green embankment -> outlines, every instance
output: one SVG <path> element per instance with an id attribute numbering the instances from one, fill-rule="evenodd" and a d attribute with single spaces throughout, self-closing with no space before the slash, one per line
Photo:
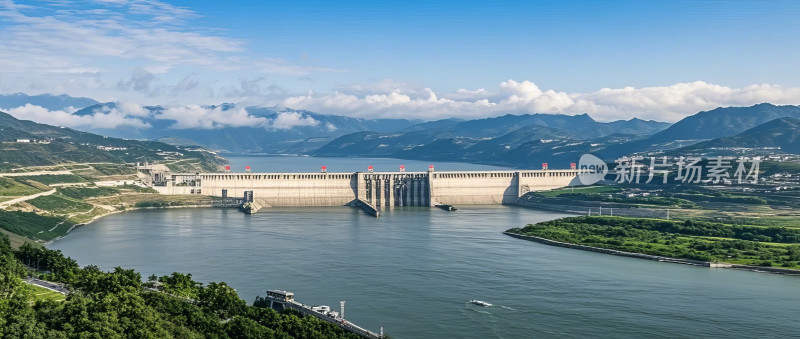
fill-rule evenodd
<path id="1" fill-rule="evenodd" d="M 547 204 L 564 204 L 583 205 L 595 203 L 615 203 L 633 206 L 646 206 L 691 209 L 713 209 L 716 203 L 726 203 L 750 205 L 766 205 L 770 203 L 765 197 L 760 196 L 756 193 L 741 194 L 733 193 L 696 185 L 643 185 L 639 186 L 627 185 L 603 185 L 597 186 L 558 189 L 554 190 L 528 193 L 528 199 Z M 627 196 L 621 193 L 627 190 L 634 196 Z M 772 199 L 772 202 L 785 202 L 785 199 L 781 200 Z M 648 192 L 649 196 L 643 196 L 640 192 Z"/>
<path id="2" fill-rule="evenodd" d="M 672 197 L 651 196 L 641 197 L 616 197 L 593 193 L 563 193 L 556 196 L 556 198 L 566 199 L 574 201 L 580 200 L 585 201 L 608 202 L 639 205 L 653 205 L 677 208 L 695 208 L 698 206 L 691 201 L 685 199 Z"/>
<path id="3" fill-rule="evenodd" d="M 533 236 L 563 242 L 617 250 L 693 260 L 728 262 L 737 264 L 794 268 L 800 268 L 800 229 L 793 228 L 727 224 L 718 222 L 694 221 L 677 221 L 654 219 L 599 216 L 592 217 L 571 217 L 538 223 L 508 230 L 511 233 Z"/>
<path id="4" fill-rule="evenodd" d="M 45 175 L 23 176 L 18 176 L 14 179 L 21 180 L 30 180 L 41 183 L 47 185 L 66 183 L 82 183 L 88 181 L 82 177 L 72 174 L 54 174 L 50 175 Z"/>
<path id="5" fill-rule="evenodd" d="M 574 187 L 568 188 L 564 188 L 551 190 L 538 192 L 537 193 L 543 196 L 550 197 L 554 197 L 563 194 L 577 193 L 578 194 L 589 194 L 612 193 L 617 193 L 622 192 L 623 188 L 619 186 L 601 185 L 596 186 Z"/>
<path id="6" fill-rule="evenodd" d="M 91 188 L 69 187 L 64 187 L 62 188 L 58 188 L 58 193 L 65 196 L 76 199 L 84 199 L 94 197 L 98 197 L 115 195 L 120 193 L 120 189 L 109 187 L 95 187 Z"/>

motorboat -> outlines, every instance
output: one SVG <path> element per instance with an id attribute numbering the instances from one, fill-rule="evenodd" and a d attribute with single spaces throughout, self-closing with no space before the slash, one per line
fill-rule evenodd
<path id="1" fill-rule="evenodd" d="M 469 302 L 473 304 L 478 305 L 484 307 L 488 307 L 493 306 L 492 304 L 484 301 L 478 300 L 470 300 Z"/>

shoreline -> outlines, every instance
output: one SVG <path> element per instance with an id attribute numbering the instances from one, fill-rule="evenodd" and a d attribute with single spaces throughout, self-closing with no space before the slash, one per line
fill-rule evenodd
<path id="1" fill-rule="evenodd" d="M 667 257 L 633 252 L 629 252 L 605 248 L 562 242 L 535 236 L 524 235 L 505 231 L 502 233 L 513 238 L 541 243 L 546 245 L 593 252 L 648 260 L 662 262 L 690 265 L 700 267 L 733 269 L 761 273 L 767 273 L 789 275 L 800 275 L 800 270 L 783 268 L 756 266 L 717 262 L 700 261 L 696 260 Z"/>
<path id="2" fill-rule="evenodd" d="M 65 234 L 52 239 L 48 241 L 39 241 L 32 239 L 31 240 L 36 242 L 40 242 L 43 246 L 47 246 L 55 241 L 62 239 L 68 235 L 75 229 L 88 225 L 104 217 L 116 214 L 130 211 L 145 210 L 173 209 L 178 208 L 233 208 L 231 207 L 223 207 L 213 206 L 213 204 L 201 204 L 199 205 L 169 206 L 157 207 L 133 207 L 123 210 L 108 211 L 109 213 L 104 214 L 93 217 L 92 219 L 84 223 L 78 223 L 73 225 Z"/>

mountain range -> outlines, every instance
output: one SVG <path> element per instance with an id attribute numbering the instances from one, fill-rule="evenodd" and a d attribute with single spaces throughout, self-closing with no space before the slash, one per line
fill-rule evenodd
<path id="1" fill-rule="evenodd" d="M 647 138 L 612 146 L 600 152 L 600 156 L 606 159 L 618 157 L 622 155 L 640 152 L 662 151 L 690 146 L 702 141 L 721 137 L 732 136 L 773 120 L 784 117 L 800 118 L 800 106 L 785 105 L 779 106 L 766 103 L 745 107 L 732 107 L 718 108 L 708 111 L 703 111 L 680 120 L 671 126 Z M 741 146 L 746 148 L 746 143 Z"/>
<path id="2" fill-rule="evenodd" d="M 78 97 L 73 97 L 66 95 L 52 95 L 46 94 L 31 96 L 21 93 L 17 93 L 13 94 L 0 95 L 0 108 L 9 109 L 19 107 L 28 104 L 34 105 L 46 108 L 50 110 L 62 110 L 71 107 L 75 109 L 78 109 L 92 105 L 98 104 L 98 102 L 90 98 Z"/>
<path id="3" fill-rule="evenodd" d="M 342 136 L 314 152 L 316 156 L 379 156 L 418 159 L 431 159 L 489 163 L 520 167 L 531 167 L 543 162 L 553 163 L 562 169 L 585 153 L 592 153 L 608 161 L 630 154 L 670 151 L 671 155 L 681 151 L 694 153 L 715 154 L 725 153 L 722 148 L 748 148 L 779 147 L 783 152 L 798 153 L 796 139 L 800 132 L 794 121 L 800 117 L 800 106 L 760 104 L 754 106 L 719 108 L 690 116 L 672 125 L 636 119 L 606 123 L 596 123 L 587 115 L 572 116 L 556 115 L 507 116 L 438 125 L 425 129 L 411 127 L 410 132 L 398 134 L 363 132 Z M 513 128 L 506 122 L 532 122 L 528 126 Z"/>
<path id="4" fill-rule="evenodd" d="M 595 121 L 586 114 L 572 116 L 551 114 L 528 114 L 524 115 L 511 115 L 467 121 L 452 121 L 448 123 L 428 124 L 432 128 L 422 129 L 415 126 L 397 133 L 359 132 L 340 137 L 313 152 L 316 156 L 374 156 L 418 159 L 478 162 L 519 166 L 528 166 L 543 159 L 566 158 L 559 155 L 572 156 L 573 152 L 581 151 L 586 152 L 600 148 L 605 145 L 639 139 L 668 127 L 667 123 L 635 119 L 605 123 Z"/>
<path id="5" fill-rule="evenodd" d="M 535 166 L 542 162 L 550 162 L 561 168 L 586 153 L 595 154 L 606 160 L 636 153 L 688 151 L 699 152 L 736 147 L 780 147 L 786 152 L 797 152 L 798 120 L 800 116 L 800 106 L 778 106 L 764 103 L 748 107 L 725 107 L 697 113 L 672 124 L 638 119 L 598 122 L 588 115 L 538 114 L 507 115 L 473 120 L 449 119 L 426 121 L 399 119 L 366 119 L 324 114 L 281 107 L 242 107 L 231 104 L 198 107 L 224 116 L 240 114 L 242 109 L 246 110 L 247 123 L 216 124 L 205 126 L 180 126 L 171 109 L 160 106 L 148 106 L 134 117 L 148 127 L 130 128 L 84 128 L 88 132 L 122 138 L 159 141 L 180 146 L 199 145 L 226 152 L 284 154 L 308 154 L 318 156 L 362 156 L 474 162 L 523 167 Z M 92 103 L 74 113 L 77 117 L 109 112 L 119 107 L 113 103 L 98 103 L 92 99 L 67 97 L 10 95 L 0 97 L 0 102 L 28 103 L 53 107 L 87 102 Z"/>

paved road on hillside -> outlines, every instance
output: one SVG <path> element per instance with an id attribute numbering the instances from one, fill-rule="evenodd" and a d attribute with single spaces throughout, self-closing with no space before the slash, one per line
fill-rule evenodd
<path id="1" fill-rule="evenodd" d="M 67 288 L 60 284 L 42 280 L 33 278 L 28 278 L 24 280 L 26 283 L 41 287 L 50 290 L 60 293 L 64 294 L 68 294 L 70 292 Z"/>
<path id="2" fill-rule="evenodd" d="M 0 177 L 5 176 L 10 177 L 23 176 L 27 176 L 50 175 L 59 175 L 72 174 L 72 172 L 67 170 L 63 170 L 61 171 L 40 171 L 28 172 L 6 173 L 0 173 Z"/>

